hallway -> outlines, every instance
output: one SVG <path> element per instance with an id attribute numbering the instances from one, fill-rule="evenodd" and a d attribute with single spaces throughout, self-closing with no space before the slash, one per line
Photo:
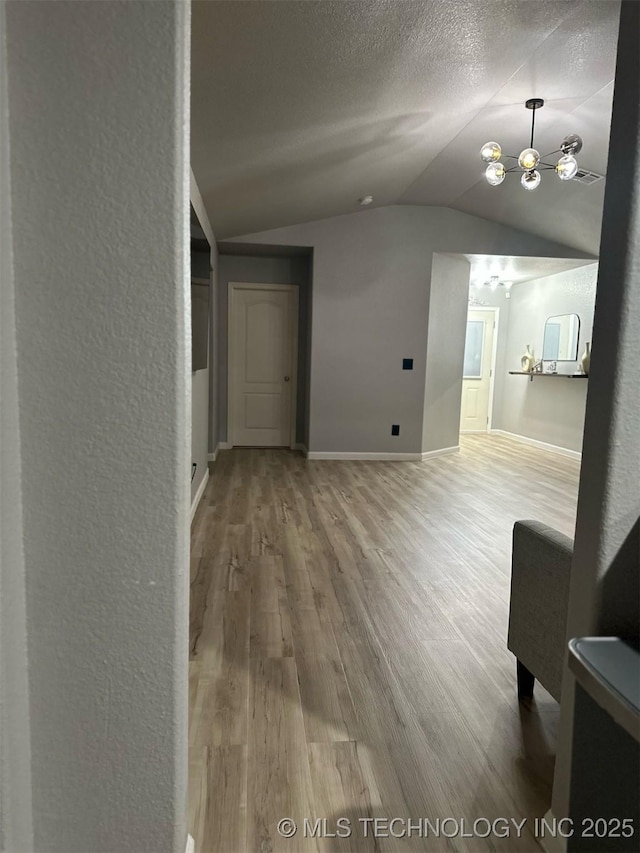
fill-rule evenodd
<path id="1" fill-rule="evenodd" d="M 549 809 L 558 706 L 539 686 L 532 708 L 518 707 L 514 660 L 506 647 L 512 524 L 518 518 L 537 518 L 572 536 L 580 463 L 500 437 L 465 435 L 460 453 L 419 463 L 359 462 L 309 462 L 298 454 L 277 450 L 233 450 L 220 453 L 192 526 L 190 677 L 190 830 L 201 853 L 257 851 L 472 850 L 539 851 L 533 821 Z M 396 838 L 383 823 L 374 839 L 372 817 L 402 819 L 393 827 L 399 835 L 409 820 L 465 819 L 468 833 L 476 818 L 527 820 L 519 838 L 513 824 L 508 837 L 428 837 L 415 828 L 411 838 Z M 342 816 L 350 821 L 351 837 L 303 838 L 304 819 L 326 818 L 331 833 Z M 277 833 L 281 818 L 295 819 L 299 832 L 289 841 Z"/>

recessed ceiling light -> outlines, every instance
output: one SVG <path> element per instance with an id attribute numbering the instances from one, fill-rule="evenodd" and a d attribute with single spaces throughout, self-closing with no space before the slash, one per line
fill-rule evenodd
<path id="1" fill-rule="evenodd" d="M 373 196 L 369 195 L 368 195 L 359 199 L 359 203 L 361 206 L 365 206 L 371 204 L 373 201 Z"/>

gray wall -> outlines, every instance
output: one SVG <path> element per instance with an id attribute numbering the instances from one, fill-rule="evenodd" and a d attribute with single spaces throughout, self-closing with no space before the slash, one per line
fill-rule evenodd
<path id="1" fill-rule="evenodd" d="M 15 329 L 24 550 L 34 844 L 32 849 L 70 853 L 144 851 L 182 853 L 186 842 L 189 451 L 189 397 L 187 308 L 188 244 L 189 5 L 181 2 L 16 3 L 6 5 L 15 294 Z"/>
<path id="2" fill-rule="evenodd" d="M 575 451 L 581 451 L 586 397 L 588 382 L 584 380 L 528 379 L 522 376 L 510 376 L 508 370 L 520 370 L 520 360 L 527 343 L 531 345 L 536 358 L 541 358 L 545 320 L 550 316 L 569 313 L 578 313 L 581 322 L 578 358 L 582 356 L 586 341 L 591 341 L 598 265 L 594 264 L 539 279 L 514 285 L 511 291 L 506 346 L 496 363 L 497 392 L 495 396 L 493 427 Z M 578 361 L 568 363 L 558 362 L 558 372 L 576 373 Z"/>
<path id="3" fill-rule="evenodd" d="M 227 442 L 228 338 L 228 282 L 243 282 L 277 284 L 297 284 L 299 293 L 298 328 L 299 335 L 298 348 L 296 441 L 307 446 L 308 437 L 309 361 L 310 344 L 309 321 L 311 281 L 309 257 L 304 255 L 287 256 L 282 254 L 275 256 L 239 255 L 219 254 L 218 319 L 218 379 L 219 383 L 218 416 L 219 441 Z"/>
<path id="4" fill-rule="evenodd" d="M 470 265 L 465 258 L 437 254 L 433 256 L 429 302 L 422 444 L 423 452 L 459 446 L 459 435 L 464 351 L 468 308 Z"/>
<path id="5" fill-rule="evenodd" d="M 434 252 L 578 257 L 573 250 L 479 218 L 448 209 L 411 206 L 391 206 L 241 237 L 236 242 L 272 245 L 302 245 L 314 248 L 313 272 L 310 424 L 309 450 L 331 452 L 421 452 L 422 443 L 431 270 Z M 459 305 L 451 306 L 452 314 L 441 318 L 444 325 L 458 322 Z M 402 371 L 402 357 L 414 357 L 414 371 Z M 459 398 L 455 415 L 452 394 L 446 416 L 453 421 L 459 414 Z M 393 422 L 401 425 L 399 437 L 390 436 Z M 459 294 L 465 306 L 468 296 Z"/>

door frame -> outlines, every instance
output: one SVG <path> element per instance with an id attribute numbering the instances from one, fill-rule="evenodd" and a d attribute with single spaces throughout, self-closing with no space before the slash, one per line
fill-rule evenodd
<path id="1" fill-rule="evenodd" d="M 292 307 L 291 330 L 292 341 L 291 394 L 291 406 L 289 432 L 289 448 L 293 451 L 296 447 L 298 356 L 299 343 L 298 336 L 299 284 L 277 284 L 228 281 L 227 339 L 227 439 L 229 447 L 233 447 L 233 405 L 234 383 L 232 365 L 232 344 L 233 314 L 235 306 L 235 295 L 238 291 L 245 290 L 285 291 L 292 293 Z"/>
<path id="2" fill-rule="evenodd" d="M 468 304 L 467 309 L 467 318 L 470 310 L 493 312 L 494 316 L 494 322 L 492 348 L 490 367 L 488 409 L 488 417 L 486 430 L 459 430 L 460 434 L 481 434 L 488 433 L 492 430 L 494 394 L 495 385 L 499 323 L 500 308 L 497 306 L 491 306 Z M 462 414 L 462 394 L 461 397 L 461 410 L 460 414 Z M 463 360 L 464 358 L 464 343 L 463 345 Z"/>

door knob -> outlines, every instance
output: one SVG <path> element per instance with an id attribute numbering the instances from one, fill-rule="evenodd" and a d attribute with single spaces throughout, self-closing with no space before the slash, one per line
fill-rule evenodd
<path id="1" fill-rule="evenodd" d="M 284 379 L 285 382 L 289 382 L 290 381 L 290 377 L 289 376 L 285 376 Z"/>

